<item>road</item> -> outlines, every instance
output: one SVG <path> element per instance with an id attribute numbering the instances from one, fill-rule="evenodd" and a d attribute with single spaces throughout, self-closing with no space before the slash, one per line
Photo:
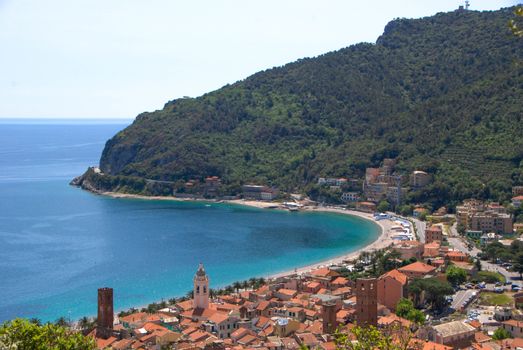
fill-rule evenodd
<path id="1" fill-rule="evenodd" d="M 448 238 L 449 244 L 459 251 L 469 254 L 473 257 L 477 257 L 477 256 L 481 251 L 474 246 L 469 251 L 466 241 L 457 233 L 455 224 L 450 229 L 451 233 L 451 237 Z M 507 281 L 511 281 L 512 283 L 517 285 L 521 287 L 523 286 L 523 281 L 519 280 L 519 274 L 515 272 L 511 272 L 500 266 L 484 260 L 480 260 L 483 271 L 490 271 L 497 272 L 503 275 Z"/>
<path id="2" fill-rule="evenodd" d="M 418 236 L 418 238 L 421 243 L 425 243 L 425 237 L 426 223 L 417 219 L 413 218 L 411 218 L 412 222 L 414 223 L 416 227 L 416 231 Z"/>

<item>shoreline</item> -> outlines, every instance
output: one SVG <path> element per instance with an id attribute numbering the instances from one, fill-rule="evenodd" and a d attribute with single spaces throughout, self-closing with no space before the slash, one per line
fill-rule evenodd
<path id="1" fill-rule="evenodd" d="M 329 207 L 305 206 L 299 211 L 308 212 L 321 212 L 342 214 L 355 216 L 362 219 L 370 221 L 378 226 L 381 231 L 373 241 L 366 245 L 353 251 L 331 258 L 280 272 L 271 273 L 266 276 L 269 280 L 299 274 L 303 274 L 322 267 L 338 264 L 348 260 L 355 260 L 362 252 L 373 251 L 386 248 L 393 243 L 390 229 L 393 223 L 390 219 L 374 220 L 373 214 L 347 209 L 342 209 Z M 160 196 L 151 196 L 127 194 L 114 192 L 102 192 L 97 194 L 113 198 L 124 199 L 161 200 L 166 201 L 189 202 L 220 203 L 233 204 L 262 209 L 284 210 L 281 203 L 239 199 L 229 200 L 218 200 L 198 198 L 183 198 Z M 273 207 L 278 204 L 278 208 Z"/>

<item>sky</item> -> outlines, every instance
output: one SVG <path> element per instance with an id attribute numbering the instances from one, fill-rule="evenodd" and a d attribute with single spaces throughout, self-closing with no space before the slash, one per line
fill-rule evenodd
<path id="1" fill-rule="evenodd" d="M 161 109 L 167 101 L 184 96 L 195 97 L 247 77 L 255 72 L 284 64 L 305 57 L 311 57 L 361 42 L 375 42 L 387 22 L 395 18 L 418 18 L 456 9 L 464 1 L 438 0 L 389 0 L 377 1 L 321 0 L 191 0 L 0 0 L 0 118 L 132 118 L 141 112 Z M 471 0 L 470 10 L 493 10 L 518 4 L 521 0 Z"/>

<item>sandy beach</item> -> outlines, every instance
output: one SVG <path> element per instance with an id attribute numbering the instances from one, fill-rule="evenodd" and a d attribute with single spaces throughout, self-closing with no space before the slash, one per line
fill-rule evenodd
<path id="1" fill-rule="evenodd" d="M 381 234 L 370 244 L 357 250 L 351 252 L 337 257 L 315 263 L 305 266 L 297 267 L 294 269 L 269 275 L 268 278 L 275 278 L 297 274 L 305 273 L 315 269 L 334 264 L 339 264 L 344 261 L 356 259 L 362 252 L 383 249 L 391 245 L 393 242 L 390 229 L 393 225 L 393 221 L 386 219 L 375 221 L 372 214 L 358 211 L 326 207 L 310 206 L 304 206 L 300 211 L 319 212 L 329 212 L 347 215 L 353 215 L 376 223 L 381 228 Z M 273 208 L 276 206 L 281 206 L 281 203 L 239 199 L 218 201 L 210 199 L 199 199 L 158 196 L 149 196 L 126 194 L 111 192 L 106 192 L 101 194 L 116 198 L 140 199 L 149 200 L 182 201 L 195 201 L 213 203 L 219 202 L 224 203 L 248 206 L 263 209 Z"/>

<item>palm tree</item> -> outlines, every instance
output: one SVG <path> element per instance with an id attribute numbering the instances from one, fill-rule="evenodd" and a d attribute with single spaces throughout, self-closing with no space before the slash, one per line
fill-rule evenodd
<path id="1" fill-rule="evenodd" d="M 82 330 L 88 329 L 90 327 L 91 323 L 90 319 L 86 316 L 83 316 L 78 322 L 78 327 Z"/>
<path id="2" fill-rule="evenodd" d="M 258 282 L 257 278 L 253 278 L 255 277 L 251 278 L 250 278 L 248 282 L 249 282 L 249 286 L 252 288 L 255 288 Z"/>
<path id="3" fill-rule="evenodd" d="M 62 316 L 55 321 L 55 325 L 63 327 L 69 327 L 70 325 L 68 321 L 65 317 Z"/>
<path id="4" fill-rule="evenodd" d="M 249 282 L 246 280 L 245 280 L 241 282 L 242 289 L 245 290 L 249 287 Z"/>
<path id="5" fill-rule="evenodd" d="M 38 326 L 41 326 L 42 324 L 41 320 L 37 318 L 31 318 L 29 321 L 34 324 Z"/>
<path id="6" fill-rule="evenodd" d="M 239 282 L 237 281 L 235 282 L 234 282 L 232 286 L 237 293 L 239 290 L 242 286 L 243 285 Z"/>

